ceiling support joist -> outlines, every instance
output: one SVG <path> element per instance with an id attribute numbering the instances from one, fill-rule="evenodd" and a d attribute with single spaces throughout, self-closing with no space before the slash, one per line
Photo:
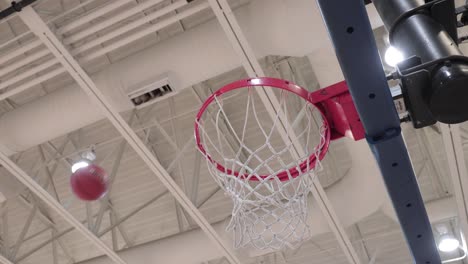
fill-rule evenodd
<path id="1" fill-rule="evenodd" d="M 209 0 L 210 5 L 214 12 L 226 35 L 241 60 L 244 67 L 248 75 L 253 78 L 261 76 L 265 76 L 263 71 L 244 35 L 227 1 L 225 0 Z M 324 217 L 326 218 L 330 228 L 334 234 L 349 263 L 356 264 L 361 263 L 357 253 L 353 247 L 351 241 L 344 228 L 340 222 L 323 188 L 319 181 L 315 180 L 311 189 L 313 195 Z M 270 116 L 274 119 L 277 114 L 277 106 L 279 106 L 278 100 L 272 91 L 257 89 L 260 99 L 264 104 Z M 292 138 L 293 132 L 285 133 L 290 126 L 285 119 L 280 117 L 281 125 L 279 131 L 283 140 L 288 141 L 288 135 Z M 293 154 L 296 158 L 306 156 L 297 139 L 292 139 L 295 152 Z"/>
<path id="2" fill-rule="evenodd" d="M 88 239 L 101 250 L 107 254 L 115 263 L 126 264 L 126 262 L 122 259 L 113 251 L 105 245 L 103 241 L 98 238 L 75 218 L 59 204 L 57 200 L 56 200 L 44 189 L 33 179 L 29 176 L 10 159 L 3 153 L 0 152 L 0 164 L 6 169 L 22 183 L 31 190 L 32 193 L 42 200 L 52 209 L 67 221 L 71 225 Z"/>
<path id="3" fill-rule="evenodd" d="M 144 143 L 119 114 L 99 90 L 94 83 L 70 53 L 52 32 L 44 22 L 31 7 L 26 7 L 19 14 L 24 23 L 35 33 L 51 52 L 55 55 L 62 65 L 93 102 L 98 106 L 113 125 L 150 169 L 173 195 L 178 202 L 190 215 L 193 219 L 222 252 L 231 263 L 241 264 L 241 262 L 230 248 L 228 247 L 201 213 L 191 202 L 187 196 L 171 177 Z M 56 211 L 85 236 L 95 245 L 117 263 L 125 263 L 120 257 L 62 207 L 42 188 L 4 154 L 0 152 L 0 162 L 24 184 Z"/>
<path id="4" fill-rule="evenodd" d="M 4 257 L 0 255 L 0 263 L 5 264 L 13 264 L 11 261 Z"/>
<path id="5" fill-rule="evenodd" d="M 52 219 L 49 214 L 43 207 L 40 203 L 36 201 L 34 197 L 30 202 L 22 197 L 19 197 L 20 202 L 29 210 L 34 207 L 33 206 L 37 205 L 38 207 L 38 216 L 40 221 L 46 226 L 48 226 L 47 230 L 51 229 L 52 233 L 51 237 L 55 237 L 58 232 L 57 227 L 55 223 Z M 72 262 L 74 261 L 68 249 L 65 245 L 61 238 L 57 238 L 53 241 L 54 243 L 59 245 L 62 251 L 69 261 Z M 23 243 L 27 241 L 29 239 L 27 238 L 23 239 Z"/>
<path id="6" fill-rule="evenodd" d="M 49 207 L 55 211 L 77 230 L 81 233 L 101 250 L 107 254 L 115 263 L 126 264 L 126 262 L 122 259 L 113 251 L 105 245 L 103 241 L 98 238 L 75 218 L 67 211 L 44 189 L 33 179 L 29 176 L 10 159 L 3 153 L 0 152 L 0 164 L 6 169 L 22 183 L 31 190 L 31 192 L 46 203 Z"/>
<path id="7" fill-rule="evenodd" d="M 113 183 L 115 178 L 116 178 L 117 173 L 122 160 L 126 145 L 126 141 L 122 140 L 117 147 L 117 149 L 111 171 L 109 175 L 109 188 L 107 192 L 103 198 L 102 199 L 101 197 L 99 210 L 95 221 L 91 229 L 95 233 L 97 233 L 100 229 L 102 221 L 104 214 L 104 212 L 108 209 L 110 192 L 111 192 Z"/>
<path id="8" fill-rule="evenodd" d="M 453 188 L 457 205 L 459 219 L 462 232 L 465 237 L 468 235 L 468 174 L 465 162 L 465 158 L 462 141 L 460 133 L 460 125 L 449 125 L 441 124 L 442 136 L 448 163 L 450 175 L 453 184 Z"/>
<path id="9" fill-rule="evenodd" d="M 2 245 L 0 257 L 0 263 L 3 264 L 13 264 L 10 260 L 3 256 L 8 256 L 10 251 L 9 233 L 8 222 L 8 206 L 7 202 L 6 202 L 1 205 L 2 230 L 1 228 L 2 238 Z"/>
<path id="10" fill-rule="evenodd" d="M 156 202 L 168 194 L 168 191 L 164 191 L 136 208 L 126 215 L 121 218 L 117 219 L 117 220 L 114 224 L 107 227 L 104 230 L 100 231 L 96 234 L 99 238 L 105 235 L 115 227 L 121 224 L 126 221 L 130 218 L 150 205 Z M 25 253 L 16 260 L 17 263 L 25 259 L 54 241 L 59 239 L 65 235 L 73 231 L 74 229 L 73 227 L 59 232 L 54 235 L 49 239 L 43 242 L 32 249 Z M 33 238 L 41 234 L 50 229 L 51 228 L 47 228 L 40 231 L 24 240 L 28 240 Z M 83 224 L 87 223 L 86 219 L 85 221 L 81 221 L 82 225 Z"/>

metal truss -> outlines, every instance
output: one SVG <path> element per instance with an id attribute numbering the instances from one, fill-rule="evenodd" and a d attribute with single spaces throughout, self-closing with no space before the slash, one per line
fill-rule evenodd
<path id="1" fill-rule="evenodd" d="M 221 251 L 231 263 L 240 263 L 236 256 L 216 233 L 209 223 L 204 217 L 179 186 L 174 181 L 145 144 L 111 105 L 98 89 L 91 79 L 81 67 L 71 54 L 51 31 L 46 24 L 31 7 L 26 7 L 18 14 L 22 20 L 51 52 L 89 97 L 95 103 L 100 107 L 104 114 L 128 143 L 142 159 L 172 194 L 177 201 L 191 217 L 202 229 Z M 49 207 L 60 215 L 78 231 L 116 263 L 126 263 L 115 252 L 104 244 L 97 236 L 84 226 L 61 206 L 54 198 L 30 177 L 10 159 L 4 154 L 0 152 L 0 163 L 39 198 L 45 202 Z"/>

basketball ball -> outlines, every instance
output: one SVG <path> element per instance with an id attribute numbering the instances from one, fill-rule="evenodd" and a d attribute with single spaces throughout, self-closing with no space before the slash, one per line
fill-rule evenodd
<path id="1" fill-rule="evenodd" d="M 107 193 L 108 187 L 108 175 L 104 169 L 94 164 L 90 164 L 89 166 L 81 168 L 71 175 L 71 179 L 70 180 L 72 192 L 80 199 L 86 201 L 94 201 L 102 197 Z"/>

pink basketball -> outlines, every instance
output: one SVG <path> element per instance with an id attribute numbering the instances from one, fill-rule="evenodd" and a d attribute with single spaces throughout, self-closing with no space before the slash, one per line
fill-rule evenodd
<path id="1" fill-rule="evenodd" d="M 94 164 L 90 164 L 89 166 L 81 168 L 71 175 L 70 183 L 71 183 L 72 192 L 80 199 L 86 201 L 94 201 L 102 197 L 107 193 L 108 187 L 108 175 L 104 169 Z"/>

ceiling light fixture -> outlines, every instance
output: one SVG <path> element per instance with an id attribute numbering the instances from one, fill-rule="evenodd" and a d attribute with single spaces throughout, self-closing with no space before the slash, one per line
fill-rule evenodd
<path id="1" fill-rule="evenodd" d="M 384 59 L 385 59 L 386 64 L 392 67 L 395 67 L 396 65 L 404 60 L 404 56 L 403 53 L 394 47 L 393 46 L 389 46 L 385 53 Z"/>
<path id="2" fill-rule="evenodd" d="M 82 168 L 86 167 L 90 165 L 90 162 L 86 160 L 80 160 L 76 162 L 71 166 L 71 172 L 74 173 L 78 170 Z"/>
<path id="3" fill-rule="evenodd" d="M 438 247 L 441 252 L 450 252 L 454 251 L 459 248 L 460 243 L 459 240 L 450 235 L 444 234 L 446 235 L 442 235 L 439 242 Z"/>
<path id="4" fill-rule="evenodd" d="M 96 158 L 96 154 L 94 148 L 96 147 L 92 146 L 91 145 L 90 149 L 84 151 L 80 153 L 81 158 L 73 163 L 71 167 L 71 172 L 74 173 L 78 170 L 82 168 L 87 167 L 91 164 L 93 163 L 93 162 Z"/>

